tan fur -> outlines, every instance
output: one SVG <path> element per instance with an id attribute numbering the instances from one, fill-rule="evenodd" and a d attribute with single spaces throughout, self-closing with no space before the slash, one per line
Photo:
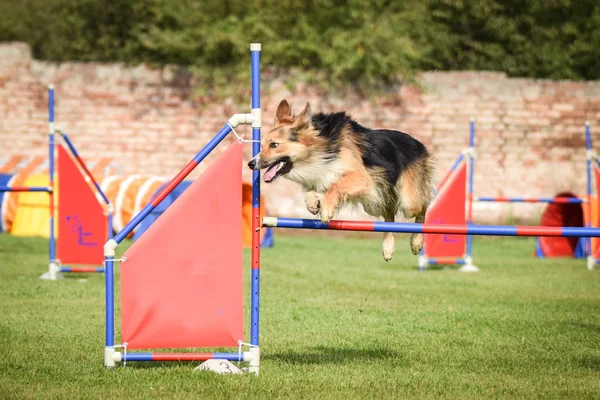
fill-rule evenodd
<path id="1" fill-rule="evenodd" d="M 311 123 L 311 114 L 309 105 L 297 116 L 293 115 L 287 101 L 283 100 L 278 107 L 275 119 L 275 127 L 263 137 L 262 148 L 258 158 L 260 168 L 265 168 L 283 157 L 289 157 L 293 162 L 293 169 L 285 177 L 300 184 L 306 193 L 305 200 L 308 211 L 315 215 L 319 214 L 322 221 L 327 222 L 333 218 L 340 208 L 347 204 L 361 204 L 367 213 L 376 217 L 382 217 L 387 222 L 394 222 L 399 211 L 407 218 L 415 218 L 415 222 L 423 222 L 433 194 L 432 186 L 433 164 L 429 157 L 417 160 L 408 168 L 402 172 L 395 186 L 390 187 L 385 178 L 386 171 L 381 168 L 366 168 L 362 161 L 362 155 L 353 135 L 345 127 L 341 133 L 341 148 L 336 160 L 323 164 L 321 157 L 328 144 L 327 139 L 320 137 Z M 382 254 L 386 261 L 392 258 L 394 251 L 394 235 L 386 232 L 382 245 Z M 423 234 L 413 234 L 410 239 L 410 246 L 413 253 L 418 255 L 423 245 Z M 271 143 L 277 143 L 277 148 L 271 148 Z"/>

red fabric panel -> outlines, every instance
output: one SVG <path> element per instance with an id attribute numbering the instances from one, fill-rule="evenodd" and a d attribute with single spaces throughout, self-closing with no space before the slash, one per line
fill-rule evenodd
<path id="1" fill-rule="evenodd" d="M 425 224 L 451 224 L 464 225 L 466 221 L 465 207 L 466 199 L 466 187 L 467 165 L 464 161 L 441 188 L 439 193 L 435 201 L 429 209 L 426 216 Z M 466 247 L 466 236 L 454 234 L 425 234 L 425 251 L 424 255 L 428 258 L 447 258 L 451 257 L 460 258 L 464 256 Z"/>
<path id="2" fill-rule="evenodd" d="M 79 264 L 102 265 L 104 260 L 103 249 L 107 236 L 107 222 L 103 208 L 76 165 L 62 145 L 59 145 L 57 162 L 58 170 L 58 225 L 57 258 L 64 264 Z"/>
<path id="3" fill-rule="evenodd" d="M 584 226 L 583 210 L 581 204 L 565 203 L 552 203 L 547 205 L 541 217 L 540 226 L 569 227 L 580 227 Z M 545 257 L 573 257 L 579 238 L 575 237 L 539 237 L 539 243 L 540 247 Z M 571 193 L 559 193 L 554 197 L 578 197 Z"/>
<path id="4" fill-rule="evenodd" d="M 128 343 L 130 348 L 176 348 L 237 346 L 237 341 L 243 338 L 242 237 L 242 144 L 236 142 L 212 164 L 156 221 L 130 248 L 124 255 L 126 259 L 121 265 L 121 296 L 122 340 Z"/>

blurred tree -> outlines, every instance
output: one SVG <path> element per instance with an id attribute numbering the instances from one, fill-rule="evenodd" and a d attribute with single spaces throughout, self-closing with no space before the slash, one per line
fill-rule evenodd
<path id="1" fill-rule="evenodd" d="M 418 71 L 430 69 L 453 70 L 487 70 L 504 71 L 512 76 L 558 79 L 600 79 L 600 3 L 596 0 L 406 0 L 402 1 L 384 0 L 229 0 L 216 1 L 194 0 L 23 0 L 18 1 L 0 0 L 0 40 L 22 40 L 31 44 L 36 58 L 52 60 L 115 61 L 130 63 L 147 62 L 157 66 L 176 64 L 190 67 L 216 85 L 227 82 L 234 75 L 246 80 L 248 42 L 265 42 L 264 65 L 320 72 L 323 80 L 341 85 L 353 84 L 366 87 L 389 83 L 401 78 L 410 78 Z"/>

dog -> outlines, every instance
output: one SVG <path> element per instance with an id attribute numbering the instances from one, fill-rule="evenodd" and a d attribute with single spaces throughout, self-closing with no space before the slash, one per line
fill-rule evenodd
<path id="1" fill-rule="evenodd" d="M 344 112 L 312 114 L 309 102 L 299 115 L 294 115 L 288 102 L 284 98 L 278 106 L 273 127 L 261 140 L 261 151 L 247 163 L 252 170 L 266 169 L 262 179 L 269 184 L 282 176 L 301 185 L 305 195 L 305 201 L 308 211 L 314 215 L 318 214 L 322 222 L 329 222 L 345 204 L 361 205 L 369 215 L 382 218 L 387 222 L 394 222 L 397 214 L 401 211 L 406 218 L 414 218 L 416 223 L 422 223 L 435 192 L 433 181 L 434 166 L 430 154 L 422 143 L 408 134 L 399 131 L 380 129 L 375 130 L 362 126 Z M 385 233 L 382 245 L 382 257 L 387 261 L 392 259 L 395 249 L 393 233 Z M 411 234 L 410 245 L 413 254 L 418 255 L 423 247 L 424 239 L 423 234 Z"/>

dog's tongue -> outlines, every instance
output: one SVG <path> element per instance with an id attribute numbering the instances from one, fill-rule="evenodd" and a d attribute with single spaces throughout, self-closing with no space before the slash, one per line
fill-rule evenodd
<path id="1" fill-rule="evenodd" d="M 267 169 L 263 176 L 263 180 L 266 182 L 271 182 L 274 178 L 278 170 L 277 165 L 278 164 L 276 164 Z"/>

